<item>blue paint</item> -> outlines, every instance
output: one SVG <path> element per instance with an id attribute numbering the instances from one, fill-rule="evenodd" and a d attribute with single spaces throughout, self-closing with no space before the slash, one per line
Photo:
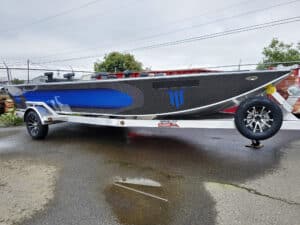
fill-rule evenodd
<path id="1" fill-rule="evenodd" d="M 15 103 L 18 104 L 19 104 L 23 101 L 22 100 L 20 96 L 14 96 L 13 98 Z"/>
<path id="2" fill-rule="evenodd" d="M 180 90 L 179 91 L 179 96 L 178 94 L 179 98 L 180 105 L 183 105 L 184 103 L 184 93 L 182 89 Z"/>
<path id="3" fill-rule="evenodd" d="M 109 89 L 73 89 L 71 90 L 42 90 L 28 91 L 23 94 L 27 101 L 39 101 L 44 102 L 51 106 L 62 105 L 67 105 L 71 107 L 86 108 L 92 108 L 115 109 L 127 107 L 133 104 L 133 98 L 127 94 L 117 90 Z M 18 97 L 14 97 L 19 101 Z"/>
<path id="4" fill-rule="evenodd" d="M 179 108 L 184 104 L 184 92 L 181 88 L 180 90 L 170 90 L 168 91 L 170 104 L 178 109 Z"/>
<path id="5" fill-rule="evenodd" d="M 171 91 L 168 91 L 170 102 L 171 105 L 174 106 L 175 106 L 174 95 L 173 91 L 169 90 Z"/>
<path id="6" fill-rule="evenodd" d="M 179 100 L 178 91 L 175 91 L 174 94 L 175 104 L 176 108 L 179 108 Z"/>

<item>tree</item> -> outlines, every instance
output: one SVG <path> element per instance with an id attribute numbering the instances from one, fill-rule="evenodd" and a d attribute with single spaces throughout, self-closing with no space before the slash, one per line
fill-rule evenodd
<path id="1" fill-rule="evenodd" d="M 268 46 L 264 48 L 263 52 L 262 52 L 264 56 L 262 62 L 261 61 L 257 67 L 257 69 L 265 69 L 272 66 L 276 66 L 281 63 L 273 63 L 276 62 L 290 62 L 292 63 L 286 63 L 283 65 L 291 65 L 296 64 L 292 62 L 294 61 L 300 61 L 300 41 L 295 47 L 294 44 L 284 44 L 286 43 L 280 41 L 276 38 L 273 38 L 271 42 Z"/>
<path id="2" fill-rule="evenodd" d="M 12 80 L 11 81 L 12 84 L 17 84 L 15 85 L 20 84 L 24 84 L 24 81 L 17 78 L 16 78 Z"/>
<path id="3" fill-rule="evenodd" d="M 97 72 L 123 72 L 127 70 L 134 71 L 141 71 L 142 69 L 142 63 L 138 62 L 133 55 L 129 54 L 123 54 L 119 52 L 112 52 L 106 55 L 105 54 L 104 60 L 101 62 L 95 62 L 94 65 L 94 70 Z"/>

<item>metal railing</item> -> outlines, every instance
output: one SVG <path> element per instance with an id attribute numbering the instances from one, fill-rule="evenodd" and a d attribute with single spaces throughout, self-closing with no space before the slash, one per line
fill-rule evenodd
<path id="1" fill-rule="evenodd" d="M 4 66 L 0 67 L 0 83 L 10 83 L 13 81 L 18 81 L 27 83 L 34 78 L 39 76 L 43 76 L 45 72 L 52 72 L 58 77 L 65 73 L 74 73 L 78 76 L 88 75 L 96 73 L 95 71 L 89 70 L 76 70 L 72 69 L 52 68 L 32 68 L 28 63 L 28 67 L 10 67 L 3 63 Z M 221 70 L 219 69 L 230 70 L 244 70 L 255 69 L 259 65 L 271 66 L 276 65 L 290 65 L 294 64 L 294 68 L 299 68 L 300 61 L 286 61 L 282 62 L 258 63 L 250 63 L 226 65 L 210 66 L 196 66 L 199 68 L 212 69 L 210 70 L 216 69 Z"/>

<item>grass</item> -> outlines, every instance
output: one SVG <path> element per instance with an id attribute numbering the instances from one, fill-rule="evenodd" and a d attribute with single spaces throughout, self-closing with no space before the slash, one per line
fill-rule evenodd
<path id="1" fill-rule="evenodd" d="M 23 124 L 23 119 L 17 116 L 15 112 L 16 111 L 12 111 L 12 112 L 5 113 L 0 116 L 0 127 L 1 127 L 18 126 Z"/>

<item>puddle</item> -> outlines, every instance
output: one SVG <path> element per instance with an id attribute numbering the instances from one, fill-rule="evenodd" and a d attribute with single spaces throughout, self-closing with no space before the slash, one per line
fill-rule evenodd
<path id="1" fill-rule="evenodd" d="M 170 204 L 168 201 L 169 196 L 166 189 L 158 182 L 150 179 L 142 178 L 124 178 L 116 177 L 113 183 L 107 187 L 104 191 L 105 196 L 106 200 L 110 205 L 112 210 L 121 224 L 130 225 L 146 225 L 153 224 L 157 225 L 168 224 L 170 223 Z"/>

